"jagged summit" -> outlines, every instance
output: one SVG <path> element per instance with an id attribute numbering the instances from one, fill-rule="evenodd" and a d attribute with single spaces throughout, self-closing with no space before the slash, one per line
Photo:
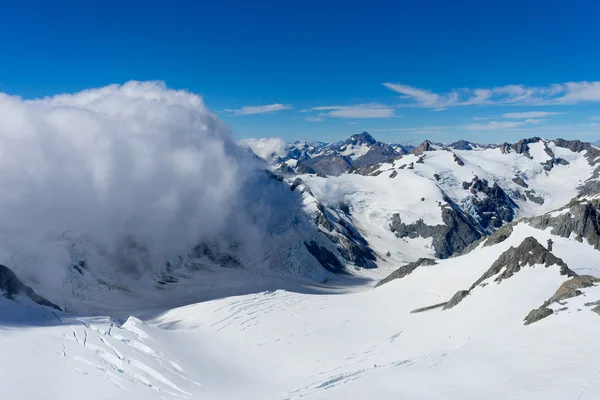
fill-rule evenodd
<path id="1" fill-rule="evenodd" d="M 424 141 L 424 142 L 413 150 L 414 155 L 420 155 L 427 151 L 435 151 L 436 149 L 431 141 L 427 140 Z"/>
<path id="2" fill-rule="evenodd" d="M 344 144 L 349 145 L 347 144 L 356 145 L 372 145 L 378 142 L 367 132 L 365 131 L 361 132 L 361 133 L 353 135 L 345 141 L 344 140 Z"/>

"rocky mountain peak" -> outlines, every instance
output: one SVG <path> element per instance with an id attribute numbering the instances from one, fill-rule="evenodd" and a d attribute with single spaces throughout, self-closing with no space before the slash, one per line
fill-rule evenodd
<path id="1" fill-rule="evenodd" d="M 415 148 L 413 152 L 416 155 L 420 155 L 424 153 L 422 152 L 429 151 L 434 151 L 436 150 L 432 143 L 429 140 L 425 140 L 422 144 Z"/>
<path id="2" fill-rule="evenodd" d="M 363 132 L 353 135 L 343 143 L 347 145 L 349 144 L 354 145 L 373 145 L 377 143 L 377 142 L 368 132 L 364 131 Z"/>

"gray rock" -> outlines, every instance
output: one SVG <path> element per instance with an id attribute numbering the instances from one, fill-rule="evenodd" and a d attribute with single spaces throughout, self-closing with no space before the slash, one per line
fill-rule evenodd
<path id="1" fill-rule="evenodd" d="M 600 282 L 600 279 L 587 275 L 580 276 L 576 276 L 562 283 L 558 289 L 553 296 L 548 299 L 542 306 L 546 307 L 553 303 L 558 302 L 581 295 L 582 293 L 579 289 L 585 288 L 589 287 L 594 286 L 595 283 Z"/>
<path id="2" fill-rule="evenodd" d="M 298 162 L 298 171 L 314 171 L 314 173 L 326 175 L 338 176 L 352 168 L 352 160 L 348 157 L 335 154 L 331 154 L 318 156 Z M 303 173 L 310 173 L 312 172 L 300 172 Z"/>
<path id="3" fill-rule="evenodd" d="M 476 175 L 469 186 L 471 192 L 475 195 L 478 193 L 484 193 L 486 196 L 481 197 L 475 196 L 472 201 L 476 208 L 476 212 L 480 223 L 484 229 L 489 230 L 500 228 L 504 223 L 513 221 L 515 214 L 515 210 L 519 207 L 496 182 L 490 187 L 487 180 L 478 178 Z M 466 186 L 463 183 L 463 188 Z"/>
<path id="4" fill-rule="evenodd" d="M 447 146 L 449 147 L 456 150 L 473 150 L 472 144 L 470 142 L 463 140 L 459 140 Z"/>
<path id="5" fill-rule="evenodd" d="M 525 182 L 523 178 L 519 176 L 516 176 L 511 180 L 515 183 L 525 188 L 528 188 L 528 184 Z"/>
<path id="6" fill-rule="evenodd" d="M 60 307 L 51 302 L 39 295 L 30 287 L 24 284 L 11 269 L 3 265 L 0 265 L 0 295 L 11 300 L 15 300 L 20 295 L 25 296 L 37 304 L 55 309 L 61 311 Z"/>
<path id="7" fill-rule="evenodd" d="M 427 258 L 421 258 L 416 261 L 406 264 L 390 274 L 390 275 L 378 282 L 374 287 L 378 287 L 393 280 L 403 278 L 412 273 L 416 269 L 421 266 L 429 266 L 437 264 L 435 260 Z"/>
<path id="8" fill-rule="evenodd" d="M 535 194 L 536 192 L 533 190 L 526 190 L 525 193 L 527 199 L 535 203 L 540 205 L 544 204 L 544 198 Z"/>
<path id="9" fill-rule="evenodd" d="M 353 161 L 353 165 L 358 167 L 366 165 L 381 164 L 381 163 L 390 162 L 401 157 L 401 154 L 395 151 L 392 146 L 380 142 L 376 142 L 378 143 L 373 144 L 367 153 Z"/>
<path id="10" fill-rule="evenodd" d="M 506 240 L 512 234 L 513 230 L 513 224 L 506 224 L 497 230 L 491 235 L 489 236 L 484 244 L 484 248 L 485 247 L 491 246 L 502 242 Z"/>
<path id="11" fill-rule="evenodd" d="M 390 177 L 391 179 L 396 177 L 398 173 L 397 170 L 395 170 L 389 175 L 389 179 Z"/>
<path id="12" fill-rule="evenodd" d="M 530 311 L 530 313 L 525 317 L 524 321 L 524 325 L 528 325 L 538 321 L 549 316 L 553 314 L 553 310 L 546 307 L 541 307 Z"/>
<path id="13" fill-rule="evenodd" d="M 595 307 L 590 311 L 596 312 L 595 313 L 599 315 L 600 315 L 600 305 L 599 305 Z"/>
<path id="14" fill-rule="evenodd" d="M 331 272 L 336 273 L 344 273 L 345 271 L 344 267 L 334 253 L 327 249 L 318 245 L 314 240 L 309 242 L 304 242 L 304 244 L 307 249 L 319 262 L 324 268 Z"/>
<path id="15" fill-rule="evenodd" d="M 553 235 L 569 238 L 574 232 L 578 241 L 583 241 L 584 237 L 588 243 L 596 249 L 600 249 L 600 215 L 597 210 L 600 206 L 600 202 L 597 200 L 592 201 L 580 200 L 575 200 L 557 211 L 567 211 L 554 217 L 550 213 L 529 219 L 528 222 L 533 227 L 543 230 L 550 228 Z"/>
<path id="16" fill-rule="evenodd" d="M 471 293 L 467 290 L 458 290 L 452 297 L 448 302 L 444 305 L 443 310 L 447 310 L 452 308 L 458 304 L 460 302 L 467 296 Z"/>
<path id="17" fill-rule="evenodd" d="M 425 140 L 424 142 L 413 150 L 413 154 L 418 155 L 420 155 L 427 151 L 435 151 L 435 149 L 432 144 L 429 140 Z"/>
<path id="18" fill-rule="evenodd" d="M 542 264 L 546 267 L 557 264 L 560 268 L 560 274 L 572 277 L 577 275 L 571 270 L 570 270 L 565 262 L 550 252 L 533 237 L 526 237 L 518 247 L 512 247 L 505 251 L 479 279 L 471 286 L 471 290 L 486 280 L 497 275 L 494 282 L 500 282 L 511 277 L 525 267 Z"/>
<path id="19" fill-rule="evenodd" d="M 456 163 L 460 166 L 464 166 L 465 164 L 463 160 L 455 154 L 453 154 L 453 158 Z"/>
<path id="20" fill-rule="evenodd" d="M 442 219 L 445 224 L 433 226 L 425 224 L 422 219 L 410 224 L 406 224 L 402 222 L 399 214 L 393 214 L 390 229 L 398 238 L 433 237 L 432 243 L 435 250 L 435 256 L 439 258 L 447 258 L 466 249 L 471 243 L 481 238 L 484 234 L 479 229 L 475 221 L 454 204 L 450 199 L 446 198 L 449 204 L 442 207 Z"/>

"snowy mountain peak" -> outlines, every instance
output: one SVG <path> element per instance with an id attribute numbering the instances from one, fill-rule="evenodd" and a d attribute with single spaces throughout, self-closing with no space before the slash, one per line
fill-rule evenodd
<path id="1" fill-rule="evenodd" d="M 359 134 L 352 135 L 351 137 L 344 142 L 344 144 L 349 145 L 347 144 L 356 145 L 372 145 L 378 142 L 368 133 L 369 132 L 364 131 Z"/>

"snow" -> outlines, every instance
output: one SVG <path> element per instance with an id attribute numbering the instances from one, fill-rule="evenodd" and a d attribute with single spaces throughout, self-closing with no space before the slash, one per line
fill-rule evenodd
<path id="1" fill-rule="evenodd" d="M 346 146 L 344 150 L 339 152 L 341 155 L 350 156 L 351 159 L 355 160 L 364 155 L 370 150 L 371 146 L 370 144 L 366 143 L 358 145 L 354 145 L 350 144 Z"/>
<path id="2" fill-rule="evenodd" d="M 510 237 L 498 245 L 479 248 L 466 255 L 415 270 L 411 275 L 371 290 L 371 283 L 354 285 L 353 291 L 337 292 L 323 287 L 322 293 L 279 290 L 213 300 L 122 320 L 99 317 L 73 317 L 1 299 L 0 308 L 2 319 L 0 373 L 3 378 L 3 393 L 9 398 L 37 398 L 76 399 L 84 395 L 88 399 L 125 398 L 175 398 L 316 399 L 379 398 L 450 399 L 479 398 L 553 399 L 578 398 L 591 400 L 600 395 L 600 381 L 592 380 L 598 371 L 596 355 L 600 349 L 596 333 L 600 326 L 600 318 L 582 303 L 600 299 L 600 289 L 588 288 L 584 297 L 569 300 L 570 308 L 527 327 L 521 323 L 525 315 L 552 295 L 565 278 L 556 267 L 526 267 L 509 279 L 477 288 L 455 308 L 447 311 L 435 310 L 414 314 L 410 310 L 448 300 L 455 291 L 468 288 L 507 247 L 518 245 L 523 238 L 534 234 L 541 242 L 549 234 L 519 223 Z M 597 251 L 588 245 L 553 236 L 556 252 L 575 270 L 589 267 L 590 255 L 598 259 Z M 29 384 L 35 372 L 36 385 Z"/>

